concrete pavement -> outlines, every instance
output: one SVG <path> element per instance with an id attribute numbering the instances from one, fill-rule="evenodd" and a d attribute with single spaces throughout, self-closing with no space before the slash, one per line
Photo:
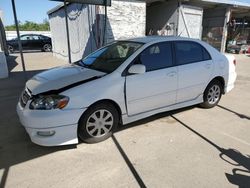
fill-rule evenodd
<path id="1" fill-rule="evenodd" d="M 16 117 L 15 106 L 24 84 L 23 76 L 19 69 L 20 63 L 18 57 L 11 60 L 13 65 L 17 65 L 12 70 L 9 79 L 0 80 L 0 187 L 109 187 L 219 187 L 250 187 L 250 75 L 250 57 L 246 55 L 236 55 L 238 77 L 235 89 L 223 97 L 218 107 L 207 110 L 195 106 L 179 110 L 164 113 L 145 119 L 122 128 L 115 133 L 113 137 L 101 143 L 95 144 L 86 144 L 82 143 L 75 146 L 51 147 L 41 147 L 32 143 Z M 27 68 L 30 76 L 44 69 L 64 63 L 53 58 L 50 53 L 25 54 L 27 59 L 30 63 Z M 38 61 L 45 63 L 39 65 L 33 64 Z"/>

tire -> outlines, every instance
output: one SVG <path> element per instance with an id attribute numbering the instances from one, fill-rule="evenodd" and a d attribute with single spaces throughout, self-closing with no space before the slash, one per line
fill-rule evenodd
<path id="1" fill-rule="evenodd" d="M 221 98 L 222 92 L 222 86 L 221 82 L 217 80 L 213 80 L 213 81 L 209 83 L 204 93 L 203 98 L 204 102 L 199 105 L 204 108 L 211 108 L 217 105 L 219 102 Z"/>
<path id="2" fill-rule="evenodd" d="M 78 128 L 78 136 L 83 142 L 90 143 L 97 143 L 105 140 L 109 138 L 113 133 L 116 128 L 117 128 L 119 120 L 119 116 L 118 112 L 114 106 L 112 104 L 108 103 L 100 103 L 95 105 L 94 105 L 87 110 L 81 117 L 79 121 Z"/>
<path id="3" fill-rule="evenodd" d="M 7 47 L 9 55 L 10 54 L 14 52 L 14 50 L 13 46 L 9 45 Z"/>
<path id="4" fill-rule="evenodd" d="M 44 44 L 44 47 L 43 45 L 42 51 L 47 52 L 51 52 L 52 51 L 52 47 L 51 44 Z"/>

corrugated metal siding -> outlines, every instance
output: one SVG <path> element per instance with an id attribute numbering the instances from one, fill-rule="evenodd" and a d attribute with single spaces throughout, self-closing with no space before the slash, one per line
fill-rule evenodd
<path id="1" fill-rule="evenodd" d="M 71 49 L 71 53 L 72 61 L 76 61 L 87 55 L 91 52 L 100 47 L 102 40 L 103 29 L 104 19 L 104 8 L 100 6 L 99 7 L 92 5 L 86 5 L 71 3 L 68 7 L 69 28 Z M 106 42 L 108 43 L 118 39 L 124 39 L 133 37 L 144 36 L 145 34 L 146 9 L 146 5 L 144 2 L 130 1 L 116 0 L 118 1 L 112 1 L 112 7 L 108 7 L 108 13 L 106 37 Z M 67 60 L 68 53 L 67 52 L 67 43 L 64 12 L 64 9 L 59 9 L 58 11 L 54 12 L 49 15 L 49 19 L 51 31 L 53 47 L 53 54 L 56 56 Z"/>
<path id="2" fill-rule="evenodd" d="M 146 31 L 148 35 L 151 31 L 151 34 L 155 35 L 158 33 L 156 32 L 165 28 L 168 23 L 171 27 L 171 32 L 170 30 L 169 35 L 176 35 L 176 32 L 178 20 L 178 11 L 177 13 L 178 7 L 178 2 L 176 1 L 171 1 L 169 2 L 161 2 L 158 4 L 152 5 L 147 7 L 147 18 L 146 29 Z"/>
<path id="3" fill-rule="evenodd" d="M 225 20 L 226 8 L 212 8 L 210 9 L 205 9 L 204 12 L 203 27 L 202 40 L 203 40 L 219 50 L 221 49 L 221 45 L 223 32 L 224 20 Z"/>
<path id="4" fill-rule="evenodd" d="M 73 61 L 81 59 L 83 55 L 90 52 L 91 50 L 97 48 L 92 46 L 93 42 L 91 36 L 92 31 L 91 26 L 94 25 L 95 11 L 95 7 L 86 5 L 78 4 L 70 4 L 68 7 L 68 13 L 70 39 L 71 49 L 71 56 Z M 56 56 L 67 60 L 68 55 L 67 48 L 67 44 L 66 31 L 64 9 L 61 9 L 49 15 L 49 19 L 51 31 L 53 50 L 53 54 Z M 94 16 L 90 16 L 91 12 Z"/>

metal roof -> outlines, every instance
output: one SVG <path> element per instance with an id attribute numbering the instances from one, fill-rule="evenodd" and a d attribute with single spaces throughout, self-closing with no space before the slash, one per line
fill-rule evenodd
<path id="1" fill-rule="evenodd" d="M 250 8 L 250 3 L 237 1 L 229 0 L 201 0 L 199 1 L 206 2 L 216 4 L 223 4 L 230 5 L 236 7 L 243 7 Z"/>
<path id="2" fill-rule="evenodd" d="M 49 15 L 55 12 L 64 7 L 64 3 L 60 3 L 60 4 L 56 6 L 48 11 L 47 12 L 48 16 Z"/>
<path id="3" fill-rule="evenodd" d="M 198 0 L 192 1 L 192 0 L 190 1 L 195 3 L 195 2 L 199 3 L 200 2 L 212 4 L 220 4 L 229 5 L 235 7 L 250 8 L 250 3 L 237 1 L 231 0 Z M 64 3 L 60 4 L 53 8 L 47 12 L 48 15 L 51 14 L 64 7 Z M 147 3 L 158 2 L 156 1 L 162 2 L 165 0 L 133 0 L 136 1 L 143 1 Z M 189 0 L 181 0 L 179 1 L 185 2 L 189 2 Z M 130 1 L 132 0 L 128 0 L 126 1 Z M 122 0 L 125 1 L 127 0 Z"/>
<path id="4" fill-rule="evenodd" d="M 162 36 L 155 35 L 151 36 L 148 36 L 140 37 L 129 39 L 125 39 L 125 41 L 130 41 L 143 43 L 160 42 L 164 41 L 181 40 L 196 41 L 200 41 L 199 39 L 195 39 L 186 37 L 176 36 Z M 124 40 L 119 40 L 122 41 Z"/>

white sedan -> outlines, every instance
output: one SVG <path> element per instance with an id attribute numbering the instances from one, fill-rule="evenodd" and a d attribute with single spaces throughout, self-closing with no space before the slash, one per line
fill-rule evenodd
<path id="1" fill-rule="evenodd" d="M 73 64 L 51 69 L 36 75 L 28 81 L 17 105 L 17 112 L 20 120 L 34 143 L 45 146 L 65 145 L 78 143 L 79 139 L 88 143 L 94 143 L 102 141 L 110 137 L 117 127 L 158 113 L 197 104 L 205 108 L 210 108 L 217 105 L 222 95 L 228 92 L 233 88 L 236 77 L 234 57 L 227 55 L 227 57 L 206 43 L 199 40 L 177 37 L 144 37 L 123 41 L 118 41 L 108 45 L 96 51 L 85 58 Z"/>

